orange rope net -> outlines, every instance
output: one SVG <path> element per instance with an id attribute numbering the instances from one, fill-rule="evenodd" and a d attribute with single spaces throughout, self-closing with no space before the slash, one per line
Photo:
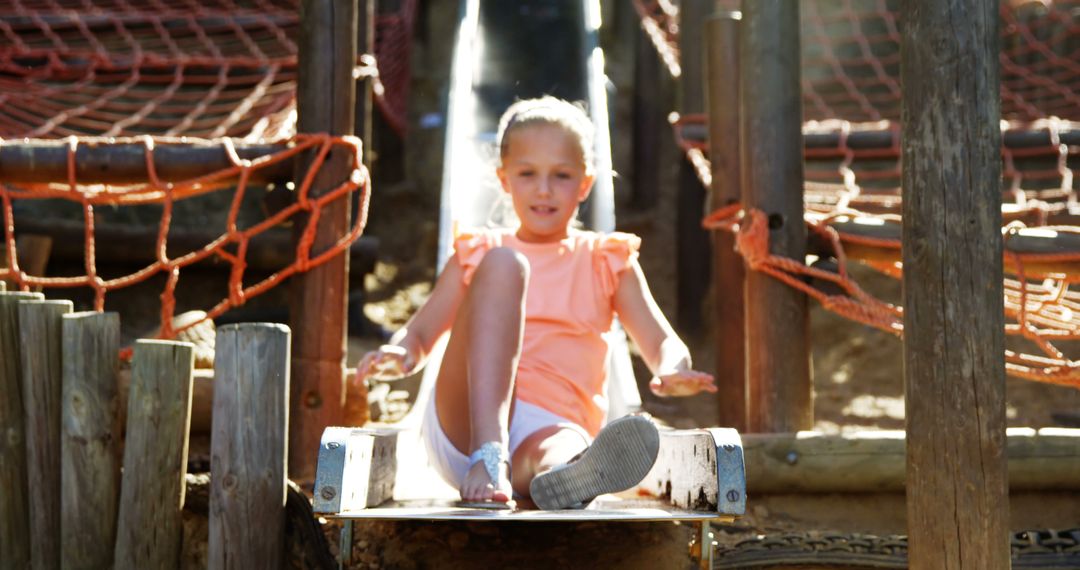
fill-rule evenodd
<path id="1" fill-rule="evenodd" d="M 162 273 L 168 279 L 161 295 L 161 336 L 167 338 L 180 331 L 171 328 L 176 301 L 174 295 L 182 268 L 212 258 L 230 264 L 228 296 L 209 310 L 206 319 L 212 319 L 275 286 L 290 276 L 318 266 L 340 254 L 363 233 L 366 222 L 370 187 L 368 173 L 363 164 L 360 141 L 354 137 L 332 137 L 328 135 L 298 135 L 281 146 L 282 150 L 250 160 L 240 158 L 233 140 L 203 141 L 145 136 L 111 143 L 137 142 L 143 145 L 148 179 L 145 183 L 118 186 L 81 184 L 77 178 L 76 154 L 81 143 L 99 143 L 101 138 L 68 138 L 67 179 L 64 183 L 14 185 L 0 184 L 8 268 L 0 268 L 0 279 L 12 281 L 20 288 L 40 287 L 51 288 L 90 287 L 94 292 L 96 310 L 103 310 L 106 294 L 110 291 L 134 285 Z M 43 277 L 29 275 L 20 269 L 15 240 L 18 229 L 13 207 L 15 200 L 59 199 L 76 203 L 81 207 L 85 226 L 85 274 L 74 277 Z M 155 245 L 156 261 L 130 274 L 106 280 L 99 276 L 95 256 L 95 207 L 107 205 L 140 205 L 158 204 L 163 207 Z M 210 193 L 233 191 L 224 234 L 201 247 L 175 258 L 169 258 L 166 253 L 174 206 L 179 201 Z M 294 201 L 283 209 L 248 227 L 240 228 L 237 220 L 250 180 L 256 172 L 281 162 L 297 160 L 301 156 L 311 156 L 311 165 L 303 179 L 297 182 Z M 297 241 L 295 259 L 286 267 L 252 285 L 244 286 L 247 247 L 253 238 L 287 221 L 305 224 Z M 169 145 L 190 146 L 194 143 L 219 145 L 232 166 L 210 173 L 181 181 L 165 182 L 157 176 L 154 158 L 155 150 Z M 351 229 L 331 247 L 315 254 L 311 252 L 322 210 L 333 202 L 346 199 L 353 192 L 359 192 L 360 207 Z M 318 196 L 312 194 L 312 184 L 331 152 L 348 157 L 349 174 L 332 189 Z M 198 323 L 193 321 L 182 328 L 188 328 Z"/>

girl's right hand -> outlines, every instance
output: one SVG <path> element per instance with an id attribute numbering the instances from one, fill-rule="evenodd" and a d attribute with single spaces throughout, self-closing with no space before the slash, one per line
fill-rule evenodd
<path id="1" fill-rule="evenodd" d="M 359 381 L 372 377 L 381 380 L 393 380 L 402 378 L 414 372 L 415 360 L 404 347 L 396 345 L 382 345 L 379 349 L 367 353 L 361 360 L 357 366 L 355 378 Z"/>

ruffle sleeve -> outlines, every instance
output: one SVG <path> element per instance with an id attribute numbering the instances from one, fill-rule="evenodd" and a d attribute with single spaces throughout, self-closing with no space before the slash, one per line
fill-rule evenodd
<path id="1" fill-rule="evenodd" d="M 628 268 L 638 258 L 641 241 L 639 237 L 633 234 L 618 232 L 614 232 L 601 236 L 595 249 L 598 263 L 596 265 L 599 276 L 601 288 L 606 296 L 613 296 L 619 282 L 620 274 Z"/>
<path id="2" fill-rule="evenodd" d="M 453 254 L 457 259 L 463 270 L 463 281 L 466 285 L 470 284 L 476 269 L 488 251 L 497 246 L 495 236 L 482 230 L 466 230 L 458 233 L 453 242 Z"/>

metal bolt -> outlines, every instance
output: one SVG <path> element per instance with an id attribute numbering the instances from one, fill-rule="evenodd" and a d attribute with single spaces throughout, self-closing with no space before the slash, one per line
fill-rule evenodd
<path id="1" fill-rule="evenodd" d="M 794 451 L 790 451 L 785 458 L 788 464 L 792 465 L 796 464 L 799 458 L 798 454 Z"/>
<path id="2" fill-rule="evenodd" d="M 328 486 L 324 487 L 320 490 L 320 495 L 323 499 L 328 500 L 332 500 L 336 495 L 336 490 L 332 487 Z"/>
<path id="3" fill-rule="evenodd" d="M 739 491 L 733 489 L 726 492 L 726 496 L 729 502 L 736 502 L 740 499 L 740 495 Z"/>
<path id="4" fill-rule="evenodd" d="M 326 444 L 327 449 L 332 449 L 330 450 L 336 449 L 340 447 L 340 443 L 335 441 L 331 441 Z"/>
<path id="5" fill-rule="evenodd" d="M 732 444 L 723 444 L 723 449 L 728 452 L 732 452 L 736 450 L 736 446 Z"/>

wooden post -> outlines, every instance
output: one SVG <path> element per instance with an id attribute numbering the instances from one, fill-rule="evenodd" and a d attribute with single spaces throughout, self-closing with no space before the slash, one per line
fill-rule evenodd
<path id="1" fill-rule="evenodd" d="M 181 514 L 184 498 L 194 361 L 194 345 L 183 342 L 148 340 L 138 340 L 134 349 L 132 381 L 129 393 L 123 475 L 114 560 L 116 568 L 177 568 L 180 563 L 182 528 Z"/>
<path id="2" fill-rule="evenodd" d="M 42 298 L 39 293 L 0 292 L 0 389 L 0 447 L 0 489 L 4 490 L 0 495 L 0 568 L 23 568 L 29 565 L 30 557 L 29 541 L 32 534 L 28 526 L 29 519 L 27 497 L 27 467 L 23 401 L 21 385 L 22 374 L 18 355 L 20 343 L 17 305 L 20 300 Z"/>
<path id="3" fill-rule="evenodd" d="M 645 32 L 639 26 L 636 34 L 634 62 L 632 140 L 633 183 L 631 201 L 636 209 L 647 210 L 655 207 L 659 201 L 661 142 L 669 127 L 665 124 L 670 80 L 662 63 Z"/>
<path id="4" fill-rule="evenodd" d="M 348 265 L 348 257 L 343 255 L 294 278 L 289 320 L 297 334 L 292 356 L 294 382 L 292 399 L 289 470 L 293 479 L 308 480 L 313 477 L 318 445 L 323 429 L 329 425 L 340 425 L 344 408 L 344 383 Z M 298 132 L 325 132 L 335 135 L 351 135 L 354 127 L 355 82 L 352 74 L 356 58 L 357 21 L 355 0 L 309 0 L 301 3 L 298 75 Z M 332 246 L 349 228 L 349 201 L 344 198 L 324 207 L 319 218 L 319 227 L 311 253 L 312 258 Z M 351 166 L 345 153 L 334 150 L 313 182 L 312 195 L 320 195 L 337 186 L 349 176 Z M 305 217 L 296 224 L 296 240 L 307 221 Z M 307 160 L 298 172 L 297 180 L 301 180 L 308 167 Z"/>
<path id="5" fill-rule="evenodd" d="M 29 485 L 28 496 L 30 511 L 30 545 L 32 567 L 36 569 L 60 568 L 61 474 L 62 345 L 62 317 L 74 311 L 72 302 L 65 300 L 44 300 L 39 296 L 37 300 L 20 302 L 18 307 L 20 328 L 20 363 L 22 368 L 23 406 L 26 422 L 27 478 L 34 484 Z"/>
<path id="6" fill-rule="evenodd" d="M 714 210 L 739 202 L 741 197 L 739 133 L 739 80 L 738 33 L 741 17 L 739 12 L 719 13 L 708 20 L 706 38 L 706 92 L 709 122 L 709 154 L 711 162 L 712 185 L 709 197 L 709 209 Z M 718 388 L 718 425 L 735 428 L 741 432 L 746 430 L 746 379 L 744 297 L 745 268 L 742 258 L 735 250 L 735 235 L 717 230 L 712 236 L 713 254 L 714 333 L 716 352 L 715 372 Z"/>
<path id="7" fill-rule="evenodd" d="M 701 226 L 707 194 L 693 166 L 685 156 L 680 156 L 676 204 L 676 230 L 677 302 L 676 323 L 680 329 L 689 333 L 700 331 L 703 324 L 702 304 L 709 289 L 710 273 L 710 236 Z M 704 38 L 705 22 L 712 9 L 713 0 L 683 0 L 680 5 L 679 18 L 679 35 L 681 74 L 679 80 L 678 112 L 683 116 L 699 115 L 705 112 L 705 91 Z"/>
<path id="8" fill-rule="evenodd" d="M 357 79 L 355 89 L 355 121 L 354 132 L 363 142 L 365 151 L 363 156 L 364 164 L 370 168 L 372 163 L 371 158 L 374 154 L 369 150 L 372 142 L 374 98 L 373 93 L 374 80 L 370 75 Z M 357 53 L 361 55 L 375 55 L 375 36 L 376 0 L 358 0 L 357 17 Z M 356 211 L 352 209 L 352 215 L 357 215 Z M 359 202 L 354 202 L 354 208 Z"/>
<path id="9" fill-rule="evenodd" d="M 1009 569 L 1008 494 L 1005 454 L 1005 400 L 1003 288 L 1000 179 L 999 18 L 997 3 L 968 0 L 949 0 L 938 2 L 901 3 L 902 164 L 905 397 L 907 435 L 907 502 L 910 564 L 912 568 Z"/>
<path id="10" fill-rule="evenodd" d="M 66 569 L 95 569 L 111 567 L 116 531 L 117 500 L 119 492 L 119 466 L 117 450 L 121 432 L 117 423 L 117 389 L 120 321 L 117 313 L 78 312 L 64 316 L 62 326 L 62 362 L 61 513 L 61 566 Z"/>
<path id="11" fill-rule="evenodd" d="M 271 570 L 281 568 L 284 556 L 284 538 L 286 483 L 286 458 L 289 399 L 289 356 L 290 330 L 283 325 L 259 323 L 222 326 L 218 331 L 216 343 L 214 403 L 211 458 L 212 465 L 209 530 L 209 569 L 257 568 Z"/>
<path id="12" fill-rule="evenodd" d="M 803 181 L 798 3 L 784 0 L 757 0 L 745 3 L 739 37 L 741 118 L 740 123 L 742 196 L 745 208 L 761 210 L 768 216 L 771 253 L 803 262 L 806 250 L 806 230 L 803 220 Z M 810 371 L 808 306 L 805 295 L 766 275 L 752 271 L 747 273 L 745 287 L 748 391 L 748 429 L 752 432 L 781 432 L 811 429 L 813 422 L 812 384 Z"/>

